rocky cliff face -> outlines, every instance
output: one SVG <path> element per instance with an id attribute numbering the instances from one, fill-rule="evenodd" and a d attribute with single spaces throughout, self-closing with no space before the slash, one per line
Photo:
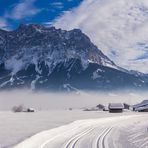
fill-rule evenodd
<path id="1" fill-rule="evenodd" d="M 21 88 L 42 89 L 46 90 L 83 89 L 92 89 L 90 90 L 105 89 L 124 88 L 128 87 L 139 88 L 147 87 L 147 76 L 138 74 L 132 73 L 119 67 L 99 50 L 81 30 L 76 29 L 69 31 L 59 29 L 55 29 L 54 27 L 47 28 L 40 25 L 31 24 L 29 25 L 20 25 L 16 30 L 12 31 L 8 31 L 0 30 L 0 89 L 17 88 Z"/>

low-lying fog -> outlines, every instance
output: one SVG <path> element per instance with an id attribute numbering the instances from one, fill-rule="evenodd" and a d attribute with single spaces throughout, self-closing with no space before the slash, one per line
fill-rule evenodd
<path id="1" fill-rule="evenodd" d="M 92 107 L 95 106 L 101 103 L 102 104 L 106 105 L 111 102 L 120 102 L 124 103 L 125 102 L 130 104 L 134 104 L 146 99 L 148 99 L 148 92 L 127 91 L 121 92 L 98 92 L 100 93 L 94 92 L 89 92 L 84 93 L 84 92 L 77 94 L 71 93 L 52 93 L 38 92 L 38 93 L 25 90 L 24 91 L 16 90 L 14 91 L 6 91 L 0 92 L 0 110 L 11 110 L 12 107 L 18 105 L 22 104 L 27 107 L 32 107 L 38 110 L 63 109 L 74 108 Z"/>

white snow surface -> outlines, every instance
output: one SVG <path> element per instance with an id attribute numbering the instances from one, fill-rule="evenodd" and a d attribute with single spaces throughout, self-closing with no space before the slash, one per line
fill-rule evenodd
<path id="1" fill-rule="evenodd" d="M 114 137 L 117 137 L 116 133 L 114 136 L 114 130 L 122 128 L 123 124 L 126 127 L 133 125 L 137 122 L 140 124 L 134 129 L 134 135 L 131 131 L 130 145 L 132 143 L 133 147 L 135 142 L 140 143 L 143 145 L 139 144 L 139 148 L 147 148 L 148 144 L 147 141 L 148 139 L 147 134 L 147 130 L 145 133 L 145 137 L 143 141 L 143 137 L 138 137 L 138 142 L 136 141 L 134 136 L 136 136 L 137 138 L 137 135 L 142 134 L 141 129 L 144 129 L 143 122 L 147 122 L 148 124 L 148 119 L 147 115 L 125 115 L 123 116 L 112 117 L 96 119 L 79 120 L 69 124 L 56 128 L 46 131 L 44 131 L 35 135 L 19 144 L 13 147 L 16 148 L 103 148 L 107 147 L 118 148 L 117 143 L 116 145 L 109 143 L 109 141 L 113 141 L 111 142 L 117 141 L 117 138 L 115 141 Z M 120 144 L 120 140 L 123 140 L 119 138 L 118 137 L 118 145 Z M 123 145 L 121 145 L 122 148 L 127 148 Z M 110 136 L 108 134 L 112 133 Z"/>
<path id="2" fill-rule="evenodd" d="M 131 117 L 131 120 L 124 120 L 127 124 L 116 126 L 113 130 L 114 133 L 118 133 L 116 137 L 120 139 L 125 139 L 124 143 L 128 143 L 126 140 L 127 135 L 131 135 L 135 134 L 134 129 L 128 134 L 130 127 L 134 127 L 133 124 L 138 125 L 137 129 L 143 131 L 140 133 L 146 141 L 147 135 L 146 128 L 148 124 L 147 121 L 147 114 L 143 116 L 143 113 L 138 113 L 138 115 L 142 115 L 142 120 L 139 116 L 135 116 L 135 113 L 125 111 L 123 114 L 111 114 L 107 112 L 97 111 L 82 111 L 85 109 L 94 107 L 99 104 L 107 105 L 109 103 L 114 103 L 125 102 L 131 104 L 136 104 L 142 101 L 147 99 L 147 92 L 117 92 L 93 93 L 79 92 L 79 94 L 65 94 L 57 93 L 57 94 L 41 92 L 35 93 L 25 90 L 24 91 L 18 90 L 14 91 L 9 91 L 0 92 L 0 147 L 4 148 L 11 148 L 18 143 L 40 132 L 48 130 L 55 128 L 62 128 L 59 126 L 65 126 L 66 130 L 70 125 L 74 125 L 69 123 L 76 121 L 75 123 L 81 122 L 80 120 L 84 123 L 86 120 L 86 129 L 87 131 L 90 121 L 94 121 L 90 124 L 97 122 L 96 126 L 97 126 L 95 130 L 92 131 L 96 132 L 91 135 L 98 136 L 97 134 L 104 131 L 106 128 L 111 128 L 107 126 L 110 124 L 103 122 L 101 118 L 113 117 L 120 116 L 134 115 L 135 117 Z M 34 113 L 26 113 L 24 112 L 20 113 L 16 113 L 10 112 L 11 108 L 21 104 L 28 108 L 34 108 L 36 112 Z M 63 145 L 63 140 L 67 141 L 75 135 L 71 133 L 71 136 L 67 135 L 66 139 L 61 139 Z M 89 142 L 88 146 L 92 142 L 94 138 L 90 135 L 90 139 L 87 135 L 86 137 Z M 109 144 L 117 143 L 113 139 L 109 139 Z M 87 142 L 84 136 L 84 143 L 80 140 L 83 144 Z M 116 120 L 118 118 L 113 119 L 113 123 Z M 136 120 L 134 124 L 132 119 Z M 130 148 L 129 145 L 125 148 Z M 100 125 L 101 121 L 104 123 Z M 80 134 L 78 137 L 82 134 L 80 130 Z M 104 119 L 107 121 L 110 119 Z M 106 125 L 103 128 L 102 125 Z M 78 130 L 73 132 L 79 132 Z M 106 137 L 110 137 L 109 135 Z M 115 125 L 111 124 L 109 125 Z M 136 147 L 131 147 L 132 148 Z"/>
<path id="3" fill-rule="evenodd" d="M 41 77 L 38 75 L 36 75 L 35 81 L 34 79 L 31 83 L 31 90 L 35 90 L 36 86 L 36 84 L 37 80 Z"/>

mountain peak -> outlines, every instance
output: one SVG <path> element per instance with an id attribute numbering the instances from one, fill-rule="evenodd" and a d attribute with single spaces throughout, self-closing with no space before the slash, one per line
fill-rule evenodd
<path id="1" fill-rule="evenodd" d="M 29 28 L 44 28 L 44 26 L 37 24 L 20 24 L 18 27 L 18 29 Z"/>
<path id="2" fill-rule="evenodd" d="M 68 59 L 73 58 L 80 59 L 82 62 L 84 67 L 86 67 L 90 61 L 91 62 L 98 63 L 98 64 L 106 66 L 112 66 L 116 67 L 116 65 L 107 57 L 90 41 L 89 37 L 88 37 L 78 29 L 74 29 L 70 31 L 60 30 L 62 29 L 57 29 L 54 27 L 46 27 L 41 25 L 35 24 L 21 24 L 17 29 L 13 31 L 7 32 L 7 38 L 4 36 L 3 40 L 7 41 L 7 46 L 3 45 L 2 44 L 0 48 L 2 48 L 3 54 L 0 58 L 5 60 L 16 59 L 20 59 L 24 61 L 30 61 L 26 58 L 33 57 L 30 59 L 33 63 L 32 59 L 36 58 L 38 62 L 41 58 L 43 60 L 54 63 L 58 61 L 64 61 Z"/>
<path id="3" fill-rule="evenodd" d="M 76 85 L 85 87 L 85 81 L 89 84 L 91 81 L 91 89 L 95 84 L 95 88 L 99 88 L 103 85 L 104 88 L 110 87 L 111 80 L 118 85 L 116 81 L 118 78 L 122 86 L 124 78 L 128 83 L 128 79 L 133 84 L 129 84 L 133 86 L 135 85 L 141 86 L 145 84 L 145 80 L 137 80 L 136 84 L 133 81 L 132 75 L 136 80 L 139 75 L 132 74 L 125 71 L 119 67 L 98 49 L 91 41 L 82 31 L 78 29 L 74 29 L 69 31 L 58 29 L 54 27 L 47 27 L 40 25 L 34 24 L 30 24 L 26 25 L 22 24 L 16 30 L 12 31 L 0 31 L 0 72 L 0 76 L 2 76 L 2 79 L 0 79 L 0 88 L 9 87 L 16 85 L 17 86 L 30 86 L 33 88 L 35 88 L 36 81 L 41 88 L 43 83 L 47 88 L 49 84 L 54 86 L 57 84 L 59 87 L 59 82 L 62 86 L 66 86 L 63 84 L 73 84 L 80 80 L 84 82 L 79 85 L 79 81 Z M 99 83 L 101 86 L 98 86 L 98 81 Z M 82 78 L 88 78 L 88 80 Z M 114 76 L 116 73 L 118 75 Z"/>

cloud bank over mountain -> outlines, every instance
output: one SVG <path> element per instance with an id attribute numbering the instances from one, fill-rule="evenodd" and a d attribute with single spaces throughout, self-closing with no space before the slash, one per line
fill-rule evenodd
<path id="1" fill-rule="evenodd" d="M 148 1 L 146 0 L 115 0 L 85 0 L 76 8 L 66 12 L 61 16 L 56 19 L 53 23 L 57 28 L 61 28 L 63 29 L 70 30 L 74 28 L 79 28 L 90 37 L 93 42 L 108 56 L 118 64 L 123 67 L 130 69 L 137 70 L 148 73 L 148 67 L 144 65 L 148 65 Z"/>

